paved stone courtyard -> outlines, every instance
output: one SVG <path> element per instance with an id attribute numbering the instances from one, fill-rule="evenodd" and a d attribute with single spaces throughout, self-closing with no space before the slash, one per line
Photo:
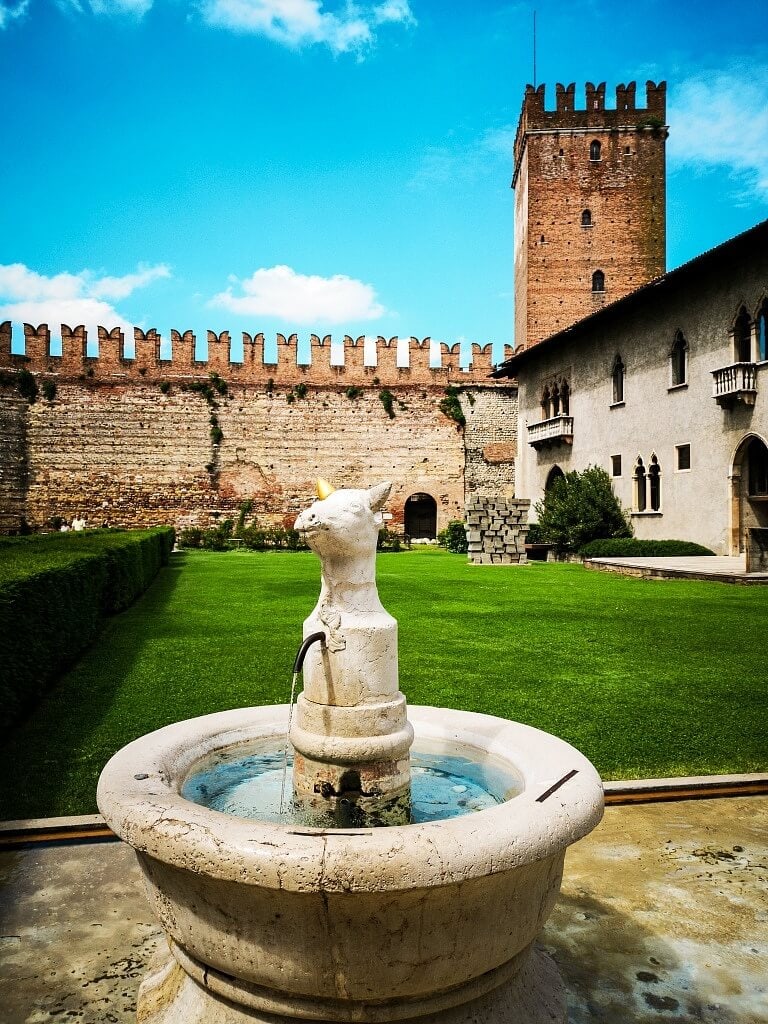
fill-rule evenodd
<path id="1" fill-rule="evenodd" d="M 768 797 L 743 797 L 609 807 L 602 826 L 568 852 L 562 897 L 543 935 L 543 943 L 559 963 L 569 994 L 569 1024 L 657 1024 L 664 1021 L 712 1024 L 764 1024 L 768 1017 Z M 4 1024 L 125 1023 L 135 1020 L 135 994 L 142 974 L 160 935 L 147 909 L 132 851 L 117 842 L 91 842 L 0 853 L 0 1019 Z"/>

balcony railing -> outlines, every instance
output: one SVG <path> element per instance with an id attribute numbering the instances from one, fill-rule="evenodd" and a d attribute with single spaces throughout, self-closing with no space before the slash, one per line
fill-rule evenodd
<path id="1" fill-rule="evenodd" d="M 546 445 L 562 443 L 573 444 L 573 416 L 560 415 L 552 418 L 528 425 L 528 443 L 536 448 Z"/>
<path id="2" fill-rule="evenodd" d="M 730 404 L 737 399 L 748 405 L 754 405 L 757 391 L 757 369 L 755 363 L 747 362 L 738 362 L 713 371 L 713 396 L 719 404 L 724 405 Z"/>

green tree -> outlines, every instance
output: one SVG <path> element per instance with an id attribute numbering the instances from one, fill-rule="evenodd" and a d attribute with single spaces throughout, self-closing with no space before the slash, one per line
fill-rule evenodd
<path id="1" fill-rule="evenodd" d="M 613 490 L 610 478 L 605 470 L 597 466 L 590 466 L 582 472 L 572 471 L 556 480 L 543 499 L 535 505 L 542 541 L 554 543 L 559 550 L 576 551 L 589 542 L 599 538 L 632 537 L 632 529 L 624 511 Z"/>

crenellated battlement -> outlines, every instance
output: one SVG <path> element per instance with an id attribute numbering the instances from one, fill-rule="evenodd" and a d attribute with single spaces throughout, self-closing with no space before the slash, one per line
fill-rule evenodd
<path id="1" fill-rule="evenodd" d="M 207 359 L 196 360 L 196 335 L 191 331 L 170 330 L 171 358 L 161 357 L 162 335 L 155 329 L 134 328 L 134 355 L 126 354 L 125 332 L 119 327 L 98 327 L 98 355 L 88 355 L 88 332 L 84 326 L 61 325 L 61 355 L 51 355 L 51 333 L 47 324 L 24 326 L 24 354 L 12 353 L 12 324 L 7 321 L 0 325 L 0 368 L 27 368 L 30 372 L 76 379 L 82 377 L 114 381 L 142 381 L 204 378 L 215 372 L 232 384 L 290 386 L 300 383 L 321 386 L 379 385 L 383 386 L 478 383 L 493 387 L 497 384 L 488 377 L 494 367 L 492 345 L 471 344 L 471 366 L 465 370 L 460 367 L 460 344 L 439 343 L 440 366 L 430 366 L 432 339 L 407 338 L 407 365 L 398 366 L 399 338 L 378 336 L 366 347 L 366 338 L 346 336 L 334 347 L 331 335 L 309 337 L 309 361 L 302 361 L 298 334 L 276 334 L 277 362 L 265 362 L 265 335 L 243 332 L 242 360 L 233 360 L 231 333 L 207 331 Z M 513 349 L 505 345 L 502 359 L 510 358 Z M 366 361 L 366 352 L 373 351 L 375 362 Z"/>
<path id="2" fill-rule="evenodd" d="M 527 85 L 514 145 L 515 181 L 518 174 L 527 136 L 531 133 L 603 130 L 623 131 L 632 130 L 659 129 L 665 126 L 666 110 L 666 82 L 655 83 L 649 79 L 646 83 L 646 106 L 636 107 L 636 82 L 618 84 L 615 90 L 615 107 L 606 107 L 606 83 L 586 82 L 584 92 L 584 107 L 577 107 L 575 82 L 568 85 L 557 83 L 555 89 L 555 110 L 546 110 L 545 85 Z"/>

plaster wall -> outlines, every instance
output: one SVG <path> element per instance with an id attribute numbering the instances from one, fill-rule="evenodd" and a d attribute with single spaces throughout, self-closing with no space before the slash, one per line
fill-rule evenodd
<path id="1" fill-rule="evenodd" d="M 565 472 L 595 464 L 612 473 L 611 455 L 621 455 L 621 475 L 612 479 L 615 490 L 624 507 L 633 509 L 633 469 L 639 455 L 646 467 L 655 453 L 661 468 L 661 507 L 659 513 L 633 511 L 631 517 L 637 538 L 684 538 L 704 544 L 719 554 L 736 553 L 743 545 L 745 527 L 752 525 L 750 508 L 742 501 L 741 517 L 733 498 L 732 472 L 735 455 L 745 438 L 753 434 L 768 440 L 768 363 L 758 363 L 756 400 L 753 407 L 739 401 L 724 409 L 714 400 L 712 371 L 736 361 L 731 331 L 742 302 L 754 318 L 768 287 L 768 253 L 759 249 L 710 262 L 693 277 L 690 273 L 666 281 L 664 287 L 650 290 L 601 322 L 577 326 L 573 334 L 535 351 L 536 355 L 515 369 L 519 377 L 520 449 L 517 466 L 517 494 L 536 502 L 543 497 L 547 475 L 555 464 Z M 573 445 L 561 443 L 535 450 L 528 442 L 527 426 L 542 421 L 541 398 L 544 386 L 558 378 L 566 378 L 571 388 L 570 413 L 573 417 Z M 681 387 L 671 387 L 670 353 L 677 329 L 682 331 L 689 345 L 687 382 Z M 625 364 L 624 403 L 613 405 L 612 370 L 617 353 Z M 691 470 L 676 469 L 676 445 L 691 444 Z"/>

